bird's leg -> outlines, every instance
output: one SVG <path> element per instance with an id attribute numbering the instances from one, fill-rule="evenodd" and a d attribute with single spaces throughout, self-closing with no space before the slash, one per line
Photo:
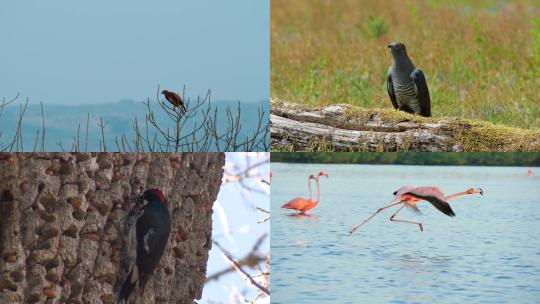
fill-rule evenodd
<path id="1" fill-rule="evenodd" d="M 393 213 L 389 219 L 391 221 L 401 222 L 406 223 L 416 224 L 419 225 L 420 231 L 423 231 L 423 227 L 422 223 L 410 221 L 402 220 L 395 219 L 395 217 L 399 211 L 401 211 L 405 206 L 405 204 L 403 204 L 394 214 Z"/>
<path id="2" fill-rule="evenodd" d="M 370 216 L 370 217 L 360 224 L 354 227 L 350 232 L 350 234 L 352 234 L 376 215 L 386 209 L 396 205 L 399 204 L 403 203 L 403 201 L 401 199 L 400 201 L 393 203 L 378 209 L 375 213 Z"/>

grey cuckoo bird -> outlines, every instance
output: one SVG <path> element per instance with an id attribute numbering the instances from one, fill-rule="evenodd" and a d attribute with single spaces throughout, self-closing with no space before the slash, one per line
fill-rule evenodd
<path id="1" fill-rule="evenodd" d="M 419 68 L 416 68 L 408 56 L 404 44 L 400 42 L 394 42 L 389 45 L 393 59 L 392 64 L 388 70 L 387 81 L 387 90 L 394 108 L 414 114 L 419 114 L 426 117 L 430 117 L 431 115 L 429 92 L 424 74 Z"/>

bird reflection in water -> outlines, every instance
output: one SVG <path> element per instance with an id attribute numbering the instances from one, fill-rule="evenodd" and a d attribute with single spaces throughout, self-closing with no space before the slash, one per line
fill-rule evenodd
<path id="1" fill-rule="evenodd" d="M 290 217 L 292 217 L 300 220 L 305 219 L 318 220 L 319 218 L 319 216 L 315 214 L 301 213 L 287 213 L 286 215 Z"/>

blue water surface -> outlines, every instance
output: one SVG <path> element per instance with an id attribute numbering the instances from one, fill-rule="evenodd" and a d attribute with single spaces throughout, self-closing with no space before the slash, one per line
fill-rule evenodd
<path id="1" fill-rule="evenodd" d="M 540 168 L 534 168 L 537 176 L 527 177 L 527 167 L 469 167 L 293 164 L 272 163 L 272 213 L 271 236 L 272 271 L 272 303 L 540 303 L 540 185 Z M 426 202 L 418 204 L 423 216 L 405 210 L 400 211 L 398 218 L 421 222 L 425 225 L 422 233 L 416 225 L 388 221 L 393 209 L 387 210 L 374 218 L 354 235 L 348 234 L 351 229 L 393 199 L 392 192 L 404 185 L 427 186 L 439 186 L 447 195 L 480 186 L 485 192 L 484 196 L 476 195 L 462 197 L 449 201 L 456 215 L 453 219 L 443 214 Z M 297 196 L 307 196 L 306 177 L 321 170 L 326 171 L 331 178 L 321 180 L 322 201 L 320 205 L 311 211 L 311 217 L 288 217 L 291 212 L 280 208 L 282 204 Z"/>

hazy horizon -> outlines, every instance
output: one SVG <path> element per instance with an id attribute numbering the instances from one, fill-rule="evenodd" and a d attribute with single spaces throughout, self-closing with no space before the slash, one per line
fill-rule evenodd
<path id="1" fill-rule="evenodd" d="M 96 101 L 92 102 L 75 104 L 71 103 L 57 103 L 51 102 L 43 103 L 46 107 L 57 106 L 66 106 L 70 107 L 83 106 L 100 106 L 128 102 L 139 103 L 146 102 L 149 97 L 151 102 L 156 102 L 154 97 L 149 96 L 143 99 L 127 98 L 122 98 L 115 100 Z M 212 97 L 211 102 L 212 104 L 219 103 L 237 103 L 237 102 L 253 104 L 262 103 L 269 101 L 269 98 L 265 99 L 255 100 L 242 100 L 224 99 L 216 100 Z M 26 97 L 22 97 L 19 93 L 19 97 L 13 102 L 9 104 L 5 105 L 6 108 L 20 105 L 26 103 Z M 39 106 L 41 101 L 37 100 L 33 100 L 29 98 L 28 101 L 28 106 L 36 105 Z M 0 96 L 0 99 L 4 98 L 7 103 L 17 95 L 14 96 Z M 160 95 L 160 100 L 165 101 L 164 97 Z M 191 99 L 194 100 L 193 96 Z M 1 101 L 0 104 L 1 107 Z"/>
<path id="2" fill-rule="evenodd" d="M 81 128 L 81 136 L 85 138 L 85 129 L 88 120 L 89 128 L 89 142 L 88 149 L 82 147 L 81 149 L 91 151 L 100 151 L 100 140 L 101 136 L 99 125 L 101 118 L 105 124 L 106 142 L 110 150 L 116 151 L 116 139 L 125 135 L 130 142 L 134 139 L 133 127 L 134 119 L 144 123 L 148 110 L 144 103 L 132 100 L 124 100 L 116 102 L 97 104 L 82 104 L 77 105 L 63 104 L 43 104 L 44 123 L 39 102 L 29 102 L 24 115 L 21 126 L 22 134 L 23 151 L 31 151 L 36 139 L 36 132 L 41 132 L 43 123 L 45 124 L 46 136 L 45 151 L 61 151 L 70 147 L 78 133 L 77 128 Z M 5 148 L 17 132 L 19 116 L 24 103 L 10 104 L 4 108 L 0 122 L 0 149 Z M 247 135 L 252 133 L 257 125 L 259 110 L 263 110 L 267 120 L 269 113 L 269 103 L 265 101 L 242 103 L 240 119 L 242 124 L 241 135 Z M 236 115 L 236 102 L 230 101 L 213 101 L 211 107 L 218 110 L 216 118 L 219 130 L 224 130 L 227 126 L 226 108 L 230 109 Z M 162 126 L 171 126 L 171 120 L 155 101 L 150 104 L 155 116 Z M 192 127 L 203 115 L 203 111 L 199 111 L 196 115 L 189 120 L 185 126 L 186 130 Z"/>

